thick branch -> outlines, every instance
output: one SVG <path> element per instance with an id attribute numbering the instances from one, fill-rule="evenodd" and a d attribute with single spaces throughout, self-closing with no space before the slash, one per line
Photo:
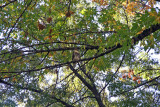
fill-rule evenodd
<path id="1" fill-rule="evenodd" d="M 100 107 L 105 107 L 105 106 L 102 101 L 100 95 L 97 90 L 95 85 L 93 84 L 95 83 L 91 84 L 94 85 L 92 86 L 79 74 L 77 70 L 74 69 L 72 65 L 70 65 L 70 68 L 75 74 L 84 84 L 84 85 L 88 87 L 89 90 L 91 90 L 95 97 L 95 98 L 97 101 Z"/>
<path id="2" fill-rule="evenodd" d="M 132 39 L 134 42 L 134 44 L 139 41 L 140 41 L 152 33 L 153 33 L 158 30 L 160 29 L 160 24 L 155 24 L 157 25 L 153 25 L 149 28 L 145 30 L 140 34 L 136 37 L 133 37 Z"/>
<path id="3" fill-rule="evenodd" d="M 38 69 L 24 71 L 16 72 L 11 72 L 9 73 L 14 73 L 27 72 L 38 71 L 44 69 L 52 69 L 58 67 L 59 67 L 72 63 L 76 63 L 82 61 L 89 61 L 96 58 L 103 56 L 112 52 L 124 46 L 119 43 L 118 44 L 112 47 L 106 48 L 106 51 L 105 52 L 100 54 L 93 57 L 92 57 L 81 59 L 77 61 L 72 61 L 61 64 L 59 64 L 52 66 L 48 66 Z M 135 44 L 139 41 L 140 41 L 152 33 L 153 33 L 158 30 L 160 29 L 160 24 L 156 24 L 158 25 L 153 25 L 149 28 L 143 31 L 141 34 L 137 35 L 137 37 L 133 37 L 132 40 L 134 40 L 134 44 Z M 94 49 L 99 48 L 97 47 L 87 47 L 91 49 L 95 48 Z M 71 50 L 76 48 L 70 48 Z M 77 48 L 75 49 L 81 49 L 79 48 L 81 47 Z M 3 73 L 7 73 L 5 72 L 0 72 Z M 47 52 L 46 50 L 45 52 Z"/>
<path id="4" fill-rule="evenodd" d="M 152 33 L 153 33 L 158 30 L 160 29 L 160 24 L 156 24 L 158 25 L 153 25 L 149 28 L 143 31 L 141 34 L 137 35 L 137 37 L 133 37 L 132 39 L 134 42 L 135 45 L 138 41 L 140 41 Z M 104 48 L 106 49 L 106 52 L 96 56 L 88 58 L 86 58 L 76 61 L 70 62 L 68 63 L 73 63 L 81 61 L 85 61 L 89 60 L 88 61 L 93 59 L 96 58 L 97 58 L 106 54 L 110 53 L 115 50 L 124 46 L 119 43 L 118 44 L 108 48 Z M 39 53 L 45 52 L 60 51 L 71 50 L 75 50 L 75 47 L 67 47 L 65 48 L 57 48 L 46 50 L 35 50 L 37 51 L 32 50 L 22 51 L 25 52 L 30 52 L 26 55 L 30 54 Z M 100 47 L 98 46 L 89 46 L 85 47 L 85 49 L 97 49 Z M 78 48 L 78 50 L 82 48 L 80 47 L 76 47 L 77 50 Z M 6 61 L 7 60 L 4 60 L 0 62 Z"/>
<path id="5" fill-rule="evenodd" d="M 84 83 L 84 85 L 88 87 L 88 89 L 92 90 L 93 88 L 84 78 L 80 75 L 76 69 L 74 69 L 72 65 L 69 65 L 71 70 L 72 70 L 77 77 Z"/>

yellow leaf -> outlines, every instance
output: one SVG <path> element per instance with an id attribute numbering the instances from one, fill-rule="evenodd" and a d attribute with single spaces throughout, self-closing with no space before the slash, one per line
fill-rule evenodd
<path id="1" fill-rule="evenodd" d="M 3 78 L 7 78 L 8 76 L 9 75 L 4 75 Z"/>
<path id="2" fill-rule="evenodd" d="M 145 44 L 146 43 L 142 41 L 140 44 L 140 46 L 144 46 Z"/>
<path id="3" fill-rule="evenodd" d="M 53 5 L 52 8 L 53 11 L 55 9 L 55 5 Z"/>
<path id="4" fill-rule="evenodd" d="M 121 4 L 124 6 L 128 5 L 127 4 L 127 1 L 126 1 Z"/>
<path id="5" fill-rule="evenodd" d="M 60 16 L 63 17 L 66 15 L 64 13 L 60 13 Z"/>
<path id="6" fill-rule="evenodd" d="M 124 73 L 128 71 L 126 70 L 121 70 L 120 72 Z"/>
<path id="7" fill-rule="evenodd" d="M 116 47 L 119 43 L 120 42 L 116 42 Z"/>
<path id="8" fill-rule="evenodd" d="M 63 52 L 63 56 L 66 56 L 68 54 L 65 52 Z"/>
<path id="9" fill-rule="evenodd" d="M 124 82 L 125 80 L 123 78 L 119 78 L 119 80 Z"/>
<path id="10" fill-rule="evenodd" d="M 16 60 L 19 60 L 23 57 L 21 56 L 19 57 L 17 57 Z"/>
<path id="11" fill-rule="evenodd" d="M 152 34 L 150 37 L 151 42 L 152 41 L 153 41 L 154 38 Z"/>
<path id="12" fill-rule="evenodd" d="M 160 17 L 159 15 L 156 19 L 157 22 L 160 23 Z"/>
<path id="13" fill-rule="evenodd" d="M 86 9 L 84 8 L 80 13 L 83 15 L 85 13 Z"/>
<path id="14" fill-rule="evenodd" d="M 55 64 L 53 60 L 52 63 L 53 66 Z"/>
<path id="15" fill-rule="evenodd" d="M 7 8 L 3 8 L 3 10 L 8 11 L 8 9 Z"/>
<path id="16" fill-rule="evenodd" d="M 153 12 L 149 12 L 150 16 L 158 17 L 157 16 L 157 12 L 155 11 L 151 11 Z"/>

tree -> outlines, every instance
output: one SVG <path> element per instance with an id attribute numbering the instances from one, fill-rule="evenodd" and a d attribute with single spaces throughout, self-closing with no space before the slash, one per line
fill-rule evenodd
<path id="1" fill-rule="evenodd" d="M 0 7 L 0 16 L 2 20 L 0 20 L 1 25 L 0 30 L 1 35 L 0 42 L 0 83 L 1 88 L 0 89 L 2 105 L 8 102 L 7 104 L 12 106 L 14 105 L 23 103 L 28 106 L 72 107 L 77 106 L 88 107 L 97 106 L 102 107 L 109 106 L 155 106 L 155 107 L 160 105 L 160 78 L 160 68 L 159 61 L 151 57 L 150 53 L 159 54 L 160 50 L 160 17 L 159 8 L 154 6 L 160 2 L 158 1 L 150 0 L 146 1 L 138 0 L 92 0 L 79 0 L 81 1 L 73 0 L 2 0 Z M 113 98 L 118 100 L 113 101 L 111 99 Z M 122 69 L 127 66 L 129 68 Z"/>

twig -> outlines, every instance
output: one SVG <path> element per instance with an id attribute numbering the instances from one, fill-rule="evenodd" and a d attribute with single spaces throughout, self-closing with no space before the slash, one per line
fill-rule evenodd
<path id="1" fill-rule="evenodd" d="M 32 0 L 31 0 L 27 6 L 20 15 L 16 20 L 14 24 L 9 32 L 7 37 L 6 40 L 7 41 L 10 36 L 10 34 L 13 30 L 19 20 L 27 9 L 31 4 Z"/>
<path id="2" fill-rule="evenodd" d="M 158 77 L 156 77 L 153 79 L 149 81 L 147 81 L 141 84 L 129 89 L 115 95 L 114 95 L 110 97 L 116 97 L 117 96 L 125 93 L 135 89 L 148 83 L 152 82 L 160 77 L 159 75 Z"/>
<path id="3" fill-rule="evenodd" d="M 96 98 L 92 96 L 87 96 L 82 98 L 81 98 L 74 102 L 73 104 L 74 104 L 86 98 Z"/>
<path id="4" fill-rule="evenodd" d="M 24 87 L 20 85 L 14 85 L 5 81 L 1 79 L 0 78 L 0 83 L 2 83 L 6 85 L 8 85 L 14 87 L 19 88 L 23 90 L 27 90 L 41 94 L 44 94 L 43 90 L 39 90 L 27 87 Z M 75 107 L 65 102 L 60 99 L 59 99 L 54 96 L 48 96 L 50 97 L 56 100 L 56 101 L 61 103 L 67 107 Z"/>
<path id="5" fill-rule="evenodd" d="M 0 6 L 1 9 L 12 3 L 13 3 L 18 0 L 12 0 L 14 1 L 9 1 L 9 3 L 7 3 L 4 5 Z"/>
<path id="6" fill-rule="evenodd" d="M 121 66 L 123 61 L 125 57 L 125 54 L 124 54 L 120 63 L 116 71 L 112 76 L 108 82 L 101 90 L 99 93 L 101 93 L 109 84 L 118 71 Z"/>

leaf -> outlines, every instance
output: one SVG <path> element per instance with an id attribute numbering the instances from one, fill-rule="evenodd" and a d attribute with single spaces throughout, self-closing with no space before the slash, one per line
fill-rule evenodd
<path id="1" fill-rule="evenodd" d="M 128 78 L 131 78 L 131 73 L 129 71 L 128 76 Z"/>
<path id="2" fill-rule="evenodd" d="M 17 79 L 15 77 L 11 80 L 14 82 L 17 82 Z"/>
<path id="3" fill-rule="evenodd" d="M 135 75 L 132 79 L 133 81 L 137 81 L 138 79 Z"/>
<path id="4" fill-rule="evenodd" d="M 35 0 L 1 0 L 0 13 L 1 20 L 0 21 L 0 71 L 1 92 L 0 101 L 0 106 L 12 106 L 4 102 L 13 97 L 16 105 L 21 107 L 23 102 L 25 107 L 52 106 L 58 107 L 69 106 L 100 107 L 126 106 L 127 107 L 135 106 L 133 107 L 141 106 L 145 107 L 149 106 L 157 107 L 159 104 L 156 99 L 157 93 L 153 93 L 154 89 L 158 92 L 160 91 L 155 79 L 159 75 L 159 60 L 154 59 L 150 53 L 151 52 L 159 53 L 159 46 L 158 41 L 160 40 L 159 35 L 159 15 L 158 10 L 154 7 L 156 6 L 155 1 L 151 0 L 141 2 L 140 0 L 91 0 Z M 72 54 L 75 49 L 79 50 L 80 54 L 80 60 L 76 67 L 72 68 L 73 56 Z M 152 92 L 146 90 L 150 89 L 145 86 L 154 84 Z M 143 80 L 145 82 L 152 77 L 153 80 L 146 84 L 141 84 Z M 120 100 L 112 101 L 112 96 Z M 133 40 L 134 36 L 136 39 L 136 44 Z M 140 75 L 145 78 L 141 79 Z M 159 58 L 157 54 L 155 58 Z"/>
<path id="5" fill-rule="evenodd" d="M 38 29 L 41 30 L 45 29 L 45 26 L 38 21 Z"/>
<path id="6" fill-rule="evenodd" d="M 154 38 L 152 34 L 149 39 L 152 41 L 154 40 Z"/>
<path id="7" fill-rule="evenodd" d="M 138 80 L 137 83 L 140 84 L 141 84 L 141 80 Z"/>
<path id="8" fill-rule="evenodd" d="M 52 22 L 52 18 L 50 17 L 48 17 L 47 20 L 48 23 L 51 23 Z"/>

